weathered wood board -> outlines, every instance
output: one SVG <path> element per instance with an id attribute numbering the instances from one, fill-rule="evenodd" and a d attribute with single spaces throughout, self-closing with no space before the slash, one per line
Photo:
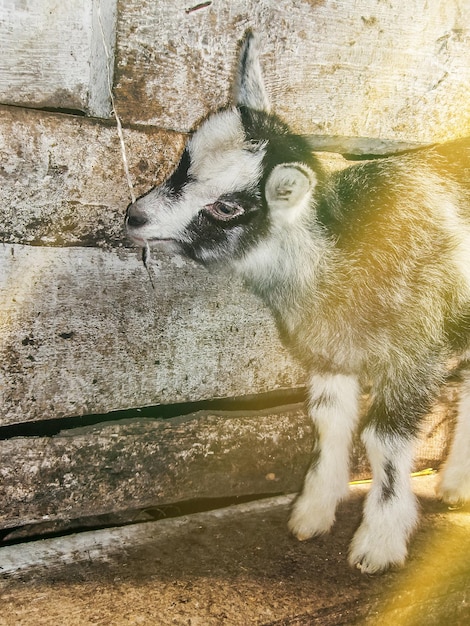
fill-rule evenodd
<path id="1" fill-rule="evenodd" d="M 204 412 L 168 420 L 127 420 L 65 431 L 54 437 L 16 438 L 0 442 L 1 474 L 0 489 L 0 529 L 47 521 L 74 519 L 201 498 L 231 497 L 250 494 L 287 493 L 298 490 L 308 465 L 313 436 L 310 422 L 301 404 L 258 413 L 214 413 Z M 436 467 L 442 457 L 451 419 L 455 409 L 456 385 L 450 385 L 443 393 L 433 413 L 427 417 L 416 456 L 415 468 Z M 371 476 L 361 445 L 357 440 L 353 457 L 352 478 L 356 479 Z"/>
<path id="2" fill-rule="evenodd" d="M 255 493 L 269 493 L 295 490 L 300 484 L 310 447 L 308 422 L 299 408 L 289 411 L 264 415 L 230 416 L 202 414 L 164 421 L 140 420 L 88 427 L 80 431 L 67 431 L 53 438 L 16 439 L 0 442 L 2 469 L 0 527 L 20 526 L 27 523 L 58 519 L 69 519 L 198 498 L 213 498 Z"/>
<path id="3" fill-rule="evenodd" d="M 127 626 L 137 624 L 165 626 L 186 625 L 200 626 L 295 625 L 428 626 L 467 626 L 470 621 L 470 594 L 469 585 L 470 517 L 464 509 L 450 511 L 435 502 L 433 493 L 436 480 L 434 476 L 413 478 L 412 488 L 421 505 L 419 531 L 413 534 L 406 566 L 377 576 L 362 576 L 348 567 L 346 560 L 348 544 L 359 523 L 361 506 L 370 486 L 354 485 L 348 502 L 341 505 L 333 531 L 328 536 L 300 543 L 293 540 L 286 528 L 291 500 L 290 496 L 279 496 L 229 507 L 146 524 L 98 530 L 0 548 L 0 600 L 2 608 L 2 626 L 99 625 Z"/>
<path id="4" fill-rule="evenodd" d="M 198 9 L 190 11 L 192 5 L 185 0 L 158 2 L 151 0 L 120 0 L 116 55 L 116 94 L 118 110 L 126 121 L 186 131 L 210 111 L 228 103 L 238 45 L 246 29 L 251 28 L 259 34 L 268 90 L 275 108 L 298 132 L 308 134 L 375 137 L 412 141 L 431 142 L 470 134 L 469 86 L 470 82 L 470 3 L 466 0 L 403 0 L 388 2 L 377 0 L 324 1 L 260 0 L 213 1 Z"/>
<path id="5" fill-rule="evenodd" d="M 130 201 L 129 191 L 125 177 L 118 135 L 114 124 L 105 124 L 83 118 L 10 107 L 0 107 L 0 240 L 4 242 L 16 242 L 40 245 L 124 245 L 123 223 L 126 208 Z M 139 130 L 123 129 L 131 178 L 137 195 L 147 191 L 152 185 L 164 180 L 182 151 L 184 139 L 181 135 L 150 128 Z"/>
<path id="6" fill-rule="evenodd" d="M 301 385 L 303 374 L 281 346 L 273 320 L 267 310 L 236 281 L 220 273 L 214 275 L 177 256 L 155 256 L 153 266 L 155 287 L 154 291 L 136 250 L 107 251 L 90 248 L 55 248 L 3 245 L 0 249 L 0 414 L 0 425 L 76 415 L 102 413 L 124 408 L 251 394 Z"/>
<path id="7" fill-rule="evenodd" d="M 113 53 L 115 38 L 116 14 L 116 0 L 42 0 L 38 2 L 23 1 L 2 2 L 0 8 L 2 27 L 0 31 L 0 103 L 40 108 L 70 109 L 83 111 L 96 117 L 108 117 L 112 114 L 108 83 L 113 69 Z M 109 69 L 103 40 L 110 56 Z"/>

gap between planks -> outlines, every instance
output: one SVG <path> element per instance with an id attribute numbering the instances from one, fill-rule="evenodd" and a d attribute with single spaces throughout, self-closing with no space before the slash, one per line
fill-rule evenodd
<path id="1" fill-rule="evenodd" d="M 106 560 L 108 555 L 116 551 L 124 551 L 127 545 L 135 546 L 157 536 L 159 539 L 172 536 L 184 527 L 213 523 L 232 517 L 243 516 L 290 506 L 296 494 L 288 494 L 230 506 L 220 509 L 152 522 L 148 522 L 121 527 L 87 531 L 66 536 L 40 540 L 7 546 L 0 548 L 0 576 L 15 577 L 30 569 L 40 567 L 57 567 L 88 560 Z"/>
<path id="2" fill-rule="evenodd" d="M 26 572 L 42 567 L 57 568 L 85 561 L 106 561 L 118 552 L 125 552 L 127 546 L 135 547 L 156 538 L 172 537 L 183 529 L 218 523 L 226 519 L 252 515 L 290 507 L 297 494 L 287 494 L 234 505 L 224 508 L 156 521 L 140 523 L 127 526 L 87 531 L 66 536 L 44 539 L 2 547 L 0 549 L 0 576 L 7 579 L 17 578 Z M 413 491 L 419 496 L 427 496 L 434 491 L 435 473 L 425 472 L 412 476 Z M 352 481 L 350 485 L 350 498 L 363 496 L 370 489 L 370 481 Z"/>

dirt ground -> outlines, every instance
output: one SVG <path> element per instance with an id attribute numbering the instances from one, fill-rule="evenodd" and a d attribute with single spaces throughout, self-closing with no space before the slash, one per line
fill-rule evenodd
<path id="1" fill-rule="evenodd" d="M 4 547 L 0 551 L 0 622 L 1 626 L 84 625 L 175 625 L 196 626 L 237 625 L 287 626 L 360 624 L 401 626 L 470 625 L 470 508 L 450 510 L 434 498 L 434 477 L 413 479 L 422 507 L 421 525 L 412 541 L 409 560 L 405 568 L 377 576 L 365 576 L 347 565 L 348 544 L 360 519 L 365 487 L 354 487 L 350 499 L 341 506 L 332 534 L 306 542 L 297 542 L 286 530 L 289 507 L 288 498 L 278 498 L 185 517 Z"/>

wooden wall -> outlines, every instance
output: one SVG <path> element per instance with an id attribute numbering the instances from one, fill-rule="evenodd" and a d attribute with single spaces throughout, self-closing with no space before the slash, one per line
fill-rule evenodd
<path id="1" fill-rule="evenodd" d="M 42 0 L 36 3 L 25 0 L 15 0 L 1 3 L 1 14 L 0 45 L 2 52 L 0 63 L 0 90 L 2 103 L 36 108 L 69 109 L 86 112 L 91 115 L 103 117 L 109 116 L 111 111 L 108 84 L 108 72 L 112 81 L 113 59 L 108 60 L 114 53 L 117 12 L 116 0 Z"/>
<path id="2" fill-rule="evenodd" d="M 253 28 L 261 37 L 267 86 L 275 108 L 299 133 L 383 138 L 427 142 L 445 140 L 451 136 L 466 135 L 470 126 L 468 91 L 470 77 L 468 27 L 470 16 L 470 4 L 464 0 L 389 0 L 299 0 L 254 0 L 214 1 L 204 9 L 188 12 L 188 0 L 155 2 L 151 0 L 121 0 L 117 34 L 116 93 L 121 114 L 126 121 L 188 131 L 210 110 L 227 102 L 237 46 L 247 28 Z"/>
<path id="3" fill-rule="evenodd" d="M 224 274 L 212 274 L 174 255 L 153 254 L 154 291 L 140 260 L 140 254 L 123 238 L 123 219 L 129 197 L 108 88 L 108 77 L 112 80 L 116 109 L 122 119 L 131 175 L 138 195 L 165 178 L 179 157 L 187 133 L 205 114 L 229 101 L 233 68 L 240 39 L 249 26 L 259 33 L 268 88 L 276 110 L 316 146 L 346 152 L 378 152 L 466 135 L 470 126 L 470 4 L 464 0 L 352 0 L 348 2 L 299 0 L 217 1 L 193 5 L 185 0 L 76 0 L 67 3 L 46 0 L 40 4 L 17 2 L 2 6 L 0 77 L 0 444 L 0 528 L 116 511 L 198 497 L 280 492 L 298 488 L 311 444 L 308 420 L 300 406 L 237 414 L 201 414 L 165 421 L 100 422 L 81 431 L 71 418 L 149 406 L 258 395 L 302 387 L 304 374 L 280 344 L 271 315 L 240 284 Z M 450 387 L 429 423 L 427 445 L 420 453 L 421 462 L 437 462 L 442 454 L 447 412 L 451 412 L 457 389 Z M 327 165 L 338 166 L 338 159 L 325 155 Z M 366 470 L 357 460 L 358 475 Z"/>

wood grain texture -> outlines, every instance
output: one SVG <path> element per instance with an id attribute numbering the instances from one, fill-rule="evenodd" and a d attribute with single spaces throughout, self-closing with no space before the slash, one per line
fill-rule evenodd
<path id="1" fill-rule="evenodd" d="M 313 436 L 310 422 L 300 404 L 259 413 L 199 413 L 169 420 L 129 420 L 66 431 L 49 438 L 17 438 L 0 442 L 1 474 L 0 491 L 0 529 L 47 521 L 74 519 L 201 498 L 230 497 L 255 494 L 286 493 L 299 490 L 308 465 Z M 443 455 L 444 447 L 442 441 L 447 435 L 452 414 L 455 409 L 456 388 L 449 387 L 443 394 L 433 414 L 427 417 L 416 457 L 415 468 L 436 467 Z M 352 479 L 370 477 L 370 472 L 361 444 L 357 440 L 352 467 Z"/>
<path id="2" fill-rule="evenodd" d="M 108 117 L 112 114 L 108 83 L 108 68 L 103 46 L 103 37 L 111 56 L 110 71 L 113 67 L 112 54 L 115 37 L 116 0 L 43 0 L 36 2 L 18 0 L 14 2 L 3 2 L 1 8 L 0 48 L 2 52 L 0 59 L 0 101 L 4 104 L 13 104 L 38 108 L 73 109 L 83 111 L 93 116 Z M 101 9 L 101 26 L 96 12 L 99 5 Z"/>
<path id="3" fill-rule="evenodd" d="M 52 438 L 16 439 L 0 443 L 3 479 L 0 488 L 2 503 L 0 526 L 7 527 L 22 525 L 26 523 L 57 519 L 68 519 L 197 498 L 213 498 L 254 493 L 270 493 L 299 488 L 309 449 L 308 424 L 299 409 L 278 414 L 230 417 L 221 415 L 199 414 L 176 420 L 162 421 L 144 420 L 86 428 L 79 432 L 71 431 Z"/>
<path id="4" fill-rule="evenodd" d="M 422 477 L 412 480 L 412 489 L 422 505 L 419 530 L 410 541 L 410 555 L 405 568 L 372 577 L 361 576 L 346 565 L 347 545 L 359 523 L 361 505 L 369 487 L 361 485 L 353 487 L 350 500 L 341 506 L 332 535 L 299 544 L 287 532 L 290 498 L 286 496 L 267 498 L 260 501 L 153 523 L 98 530 L 0 548 L 0 589 L 4 626 L 45 626 L 54 625 L 81 626 L 92 624 L 123 626 L 134 624 L 169 626 L 181 625 L 224 626 L 270 625 L 325 626 L 351 625 L 374 626 L 413 624 L 466 626 L 469 621 L 469 587 L 470 517 L 463 511 L 449 511 L 433 502 L 434 477 Z"/>
<path id="5" fill-rule="evenodd" d="M 301 385 L 303 374 L 280 344 L 273 320 L 257 299 L 245 291 L 238 282 L 222 274 L 214 275 L 176 256 L 154 256 L 155 291 L 151 285 L 137 251 L 106 251 L 89 248 L 47 248 L 4 245 L 0 247 L 0 403 L 2 407 L 0 425 L 76 415 L 102 413 L 125 408 L 250 394 Z"/>
<path id="6" fill-rule="evenodd" d="M 433 142 L 469 134 L 470 127 L 468 87 L 470 83 L 470 4 L 465 0 L 399 0 L 392 2 L 377 0 L 353 0 L 348 2 L 299 0 L 277 0 L 214 2 L 202 9 L 188 13 L 186 0 L 155 2 L 151 0 L 120 0 L 119 6 L 120 19 L 118 23 L 116 93 L 119 112 L 128 121 L 187 131 L 209 112 L 228 103 L 238 44 L 249 27 L 259 34 L 268 90 L 276 110 L 300 133 L 327 135 L 376 137 L 406 141 Z"/>
<path id="7" fill-rule="evenodd" d="M 4 242 L 49 245 L 121 246 L 125 244 L 123 229 L 125 210 L 130 201 L 129 191 L 124 174 L 121 150 L 115 126 L 79 117 L 47 113 L 12 107 L 0 107 L 0 240 Z M 123 129 L 131 178 L 138 196 L 166 178 L 183 148 L 184 137 L 178 134 L 150 128 L 139 130 Z"/>

